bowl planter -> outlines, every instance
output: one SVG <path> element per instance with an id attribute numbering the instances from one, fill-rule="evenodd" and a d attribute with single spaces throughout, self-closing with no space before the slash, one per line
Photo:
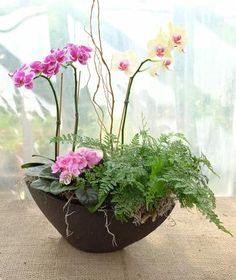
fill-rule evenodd
<path id="1" fill-rule="evenodd" d="M 83 251 L 100 253 L 105 252 L 110 252 L 119 250 L 145 237 L 163 223 L 172 211 L 174 207 L 174 201 L 171 209 L 166 212 L 163 216 L 159 216 L 154 222 L 149 218 L 143 225 L 135 225 L 131 220 L 126 223 L 122 223 L 116 220 L 114 216 L 114 212 L 111 210 L 106 211 L 107 217 L 103 211 L 99 211 L 93 214 L 89 213 L 87 209 L 79 204 L 70 203 L 69 212 L 66 222 L 65 220 L 66 210 L 63 209 L 67 201 L 59 197 L 28 186 L 30 192 L 37 205 L 50 222 L 65 239 L 74 247 Z M 106 221 L 109 225 L 109 233 L 106 227 Z"/>
<path id="2" fill-rule="evenodd" d="M 28 186 L 34 199 L 44 214 L 65 239 L 75 247 L 82 250 L 92 252 L 108 252 L 121 249 L 139 240 L 147 235 L 161 224 L 171 212 L 174 206 L 173 199 L 178 200 L 181 207 L 191 208 L 195 207 L 220 229 L 227 233 L 231 234 L 223 225 L 215 212 L 215 197 L 208 185 L 208 178 L 204 173 L 205 168 L 215 173 L 209 161 L 204 154 L 197 155 L 193 154 L 189 145 L 183 134 L 177 133 L 161 134 L 157 140 L 150 134 L 144 118 L 140 131 L 133 135 L 128 135 L 131 140 L 127 142 L 126 127 L 130 97 L 134 93 L 133 86 L 136 76 L 144 72 L 150 73 L 154 77 L 160 75 L 162 71 L 168 70 L 172 62 L 174 52 L 183 53 L 186 40 L 184 30 L 169 23 L 167 33 L 161 29 L 155 38 L 148 41 L 147 46 L 147 55 L 139 60 L 134 51 L 130 50 L 113 54 L 111 63 L 106 61 L 102 46 L 100 29 L 99 0 L 93 0 L 91 4 L 88 33 L 92 47 L 70 43 L 63 47 L 51 50 L 49 54 L 40 61 L 34 61 L 29 64 L 24 64 L 10 75 L 17 89 L 23 86 L 28 89 L 32 89 L 36 80 L 40 78 L 47 82 L 55 101 L 56 117 L 55 137 L 50 139 L 54 145 L 54 158 L 36 154 L 40 161 L 21 165 L 27 170 L 26 175 L 33 178 Z M 73 133 L 63 134 L 61 128 L 64 104 L 63 85 L 63 73 L 69 68 L 73 71 L 74 93 L 74 128 Z M 96 113 L 99 130 L 94 138 L 82 135 L 81 124 L 85 131 L 95 133 L 86 114 L 80 119 L 80 106 L 79 99 L 81 86 L 86 88 L 91 102 Z M 111 81 L 116 81 L 113 71 L 121 71 L 127 75 L 123 107 L 121 111 L 116 105 L 116 99 L 121 97 Z M 70 150 L 64 156 L 60 152 L 60 144 L 70 144 Z M 53 77 L 60 73 L 60 87 L 55 86 Z M 95 73 L 95 86 L 90 87 L 90 73 Z M 88 72 L 85 77 L 81 74 L 83 67 L 89 63 Z M 94 33 L 98 34 L 97 38 L 92 37 Z M 83 124 L 79 121 L 87 119 Z M 144 85 L 149 85 L 144 80 Z M 98 100 L 102 101 L 101 105 Z"/>

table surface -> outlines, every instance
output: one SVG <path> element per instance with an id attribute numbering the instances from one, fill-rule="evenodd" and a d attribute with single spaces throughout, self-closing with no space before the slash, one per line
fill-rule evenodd
<path id="1" fill-rule="evenodd" d="M 218 230 L 195 210 L 188 211 L 176 206 L 170 218 L 146 238 L 118 252 L 102 254 L 85 253 L 75 249 L 64 240 L 42 214 L 33 201 L 29 199 L 21 201 L 0 193 L 0 280 L 26 280 L 30 279 L 45 280 L 72 280 L 76 279 L 93 280 L 134 280 L 138 279 L 183 280 L 236 280 L 236 239 L 229 236 Z M 234 198 L 217 198 L 217 212 L 224 223 L 236 237 L 236 197 Z"/>

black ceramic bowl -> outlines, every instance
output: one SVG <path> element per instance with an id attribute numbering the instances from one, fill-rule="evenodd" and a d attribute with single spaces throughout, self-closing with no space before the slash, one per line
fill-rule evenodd
<path id="1" fill-rule="evenodd" d="M 105 252 L 110 252 L 119 250 L 143 238 L 153 231 L 161 224 L 162 224 L 174 208 L 174 202 L 172 208 L 164 215 L 157 218 L 154 222 L 150 219 L 144 224 L 137 226 L 131 221 L 124 223 L 117 221 L 112 210 L 107 211 L 107 216 L 106 218 L 104 212 L 97 212 L 93 214 L 89 213 L 86 208 L 78 204 L 70 203 L 67 219 L 67 225 L 65 221 L 65 215 L 68 208 L 63 209 L 67 201 L 48 193 L 29 187 L 29 190 L 36 203 L 46 217 L 64 238 L 73 246 L 83 251 L 100 253 Z M 109 233 L 106 226 L 106 222 L 108 225 Z"/>

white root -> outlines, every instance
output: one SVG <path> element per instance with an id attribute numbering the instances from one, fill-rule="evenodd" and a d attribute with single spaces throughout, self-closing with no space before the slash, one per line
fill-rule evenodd
<path id="1" fill-rule="evenodd" d="M 112 236 L 112 243 L 113 247 L 118 247 L 117 242 L 116 244 L 116 239 L 115 234 L 112 233 L 109 229 L 110 224 L 109 224 L 107 211 L 104 209 L 100 209 L 97 211 L 105 213 L 104 214 L 105 222 L 105 226 L 108 233 L 108 234 Z"/>
<path id="2" fill-rule="evenodd" d="M 165 198 L 157 200 L 155 208 L 155 210 L 149 211 L 147 212 L 145 205 L 142 205 L 139 210 L 135 213 L 133 215 L 133 219 L 134 217 L 133 223 L 137 226 L 138 226 L 147 222 L 148 219 L 151 218 L 153 223 L 154 222 L 155 222 L 157 218 L 163 216 L 167 216 L 169 210 L 173 208 L 173 205 L 174 201 L 172 197 L 168 197 L 166 198 Z"/>
<path id="3" fill-rule="evenodd" d="M 70 208 L 70 204 L 73 197 L 73 194 L 68 200 L 64 206 L 63 205 L 63 210 L 64 212 L 66 208 L 65 218 L 66 230 L 66 237 L 68 237 L 72 235 L 73 233 L 74 232 L 69 229 L 68 217 L 75 213 L 77 211 L 74 211 L 70 213 L 69 212 Z"/>

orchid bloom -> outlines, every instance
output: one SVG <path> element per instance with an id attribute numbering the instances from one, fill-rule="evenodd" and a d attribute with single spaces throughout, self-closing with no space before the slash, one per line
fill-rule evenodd
<path id="1" fill-rule="evenodd" d="M 147 45 L 148 49 L 148 56 L 151 58 L 161 58 L 166 56 L 166 54 L 169 50 L 169 40 L 167 35 L 160 29 L 160 31 L 154 39 L 149 41 Z"/>
<path id="2" fill-rule="evenodd" d="M 43 65 L 42 62 L 38 61 L 33 61 L 30 65 L 31 71 L 35 73 L 36 75 L 42 73 L 43 69 Z"/>
<path id="3" fill-rule="evenodd" d="M 80 64 L 85 65 L 86 65 L 89 58 L 91 58 L 91 55 L 92 49 L 89 47 L 82 45 L 79 46 L 71 43 L 68 43 L 66 47 L 68 55 L 68 60 L 74 62 L 79 61 Z"/>
<path id="4" fill-rule="evenodd" d="M 25 64 L 23 66 L 18 69 L 15 70 L 13 74 L 10 74 L 10 76 L 11 76 L 15 86 L 18 88 L 24 86 L 28 89 L 32 89 L 33 87 L 33 80 L 35 77 L 35 73 L 30 71 L 30 67 Z"/>
<path id="5" fill-rule="evenodd" d="M 169 24 L 170 42 L 173 47 L 177 48 L 177 50 L 182 51 L 184 51 L 184 47 L 186 43 L 186 38 L 185 31 L 184 29 L 179 27 L 175 27 L 172 23 L 169 23 Z"/>
<path id="6" fill-rule="evenodd" d="M 53 49 L 51 50 L 51 54 L 53 54 L 57 62 L 60 64 L 64 63 L 66 60 L 66 54 L 67 54 L 65 49 L 56 48 L 58 49 Z"/>
<path id="7" fill-rule="evenodd" d="M 149 68 L 148 72 L 153 76 L 157 76 L 161 70 L 170 70 L 170 65 L 171 67 L 173 63 L 173 59 L 171 55 L 170 49 L 168 49 L 167 53 L 166 51 L 166 56 L 164 57 L 159 61 L 155 62 L 153 60 L 152 66 Z"/>
<path id="8" fill-rule="evenodd" d="M 138 67 L 138 61 L 136 57 L 136 55 L 133 51 L 129 50 L 129 51 L 122 52 L 114 54 L 112 58 L 112 70 L 117 71 L 122 71 L 130 77 L 134 74 Z"/>
<path id="9" fill-rule="evenodd" d="M 154 76 L 158 76 L 160 71 L 164 69 L 165 70 L 170 70 L 170 65 L 172 65 L 172 61 L 171 58 L 167 58 L 165 59 L 161 62 L 153 63 L 151 67 L 150 67 L 148 71 L 150 75 Z"/>
<path id="10" fill-rule="evenodd" d="M 57 74 L 59 72 L 60 68 L 60 64 L 57 60 L 56 54 L 52 52 L 50 53 L 52 54 L 47 55 L 44 60 L 43 63 L 43 73 L 48 77 L 50 77 Z"/>

